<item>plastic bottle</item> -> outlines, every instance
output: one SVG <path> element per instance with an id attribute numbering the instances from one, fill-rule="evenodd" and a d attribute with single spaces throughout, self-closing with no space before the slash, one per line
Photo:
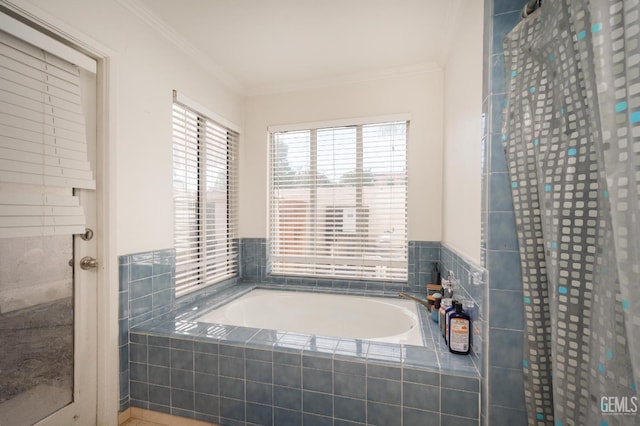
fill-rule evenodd
<path id="1" fill-rule="evenodd" d="M 434 299 L 434 303 L 433 307 L 431 311 L 431 316 L 432 320 L 436 323 L 438 323 L 439 319 L 439 312 L 440 310 L 442 297 L 440 293 L 436 293 L 433 295 Z"/>
<path id="2" fill-rule="evenodd" d="M 471 323 L 470 318 L 462 309 L 462 303 L 455 303 L 455 311 L 449 314 L 448 326 L 448 345 L 450 352 L 458 354 L 468 354 L 470 350 Z"/>
<path id="3" fill-rule="evenodd" d="M 448 346 L 449 328 L 449 320 L 450 314 L 454 312 L 455 311 L 455 307 L 458 302 L 457 300 L 453 299 L 452 302 L 451 306 L 447 308 L 445 312 L 444 325 L 444 332 L 443 336 Z"/>
<path id="4" fill-rule="evenodd" d="M 467 314 L 470 318 L 475 316 L 474 315 L 475 309 L 475 304 L 473 300 L 469 299 L 464 299 L 460 302 L 462 303 L 462 308 L 463 312 Z"/>
<path id="5" fill-rule="evenodd" d="M 443 298 L 441 301 L 441 307 L 440 305 L 438 324 L 439 324 L 440 332 L 441 335 L 444 339 L 445 333 L 445 317 L 446 309 L 450 307 L 452 304 L 452 299 L 450 298 Z"/>

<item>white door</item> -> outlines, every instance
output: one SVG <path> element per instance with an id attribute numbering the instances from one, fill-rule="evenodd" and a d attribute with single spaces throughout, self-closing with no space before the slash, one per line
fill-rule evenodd
<path id="1" fill-rule="evenodd" d="M 97 229 L 95 190 L 73 189 L 84 209 L 87 227 L 93 231 L 93 237 L 86 240 L 77 235 L 32 236 L 0 239 L 0 426 L 41 425 L 92 425 L 96 423 L 97 365 L 97 308 L 96 287 L 98 267 L 81 268 L 80 263 L 84 257 L 95 258 L 101 229 Z M 81 103 L 86 125 L 88 159 L 92 166 L 94 179 L 98 177 L 96 170 L 96 75 L 80 68 Z M 0 105 L 5 105 L 0 110 L 0 147 L 2 147 L 2 125 L 10 129 L 13 119 L 18 120 L 5 101 L 16 98 L 11 91 L 11 82 L 2 85 L 3 67 L 10 60 L 0 54 Z M 15 183 L 0 181 L 0 191 L 15 190 Z M 21 188 L 28 193 L 28 184 Z"/>
<path id="2" fill-rule="evenodd" d="M 38 425 L 47 426 L 52 425 L 69 426 L 75 424 L 84 426 L 95 424 L 96 414 L 97 372 L 97 270 L 99 266 L 83 269 L 79 263 L 85 257 L 96 259 L 97 241 L 102 232 L 97 227 L 96 202 L 96 192 L 92 190 L 76 190 L 86 214 L 87 226 L 93 233 L 93 237 L 87 241 L 77 234 L 73 238 L 74 326 L 73 393 L 73 401 L 41 421 Z M 87 130 L 87 142 L 92 170 L 96 171 L 96 75 L 81 69 L 82 98 Z"/>

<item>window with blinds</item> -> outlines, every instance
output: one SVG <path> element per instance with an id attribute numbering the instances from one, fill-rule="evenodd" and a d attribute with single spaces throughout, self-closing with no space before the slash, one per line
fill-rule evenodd
<path id="1" fill-rule="evenodd" d="M 81 103 L 80 74 L 78 67 L 41 49 L 8 34 L 0 31 L 0 238 L 8 238 L 85 233 L 85 214 L 78 197 L 73 194 L 74 188 L 94 190 L 96 186 L 88 157 L 84 114 Z"/>
<path id="2" fill-rule="evenodd" d="M 236 237 L 237 207 L 237 177 L 238 133 L 217 123 L 181 104 L 173 102 L 173 175 L 174 221 L 174 245 L 176 252 L 176 295 L 179 296 L 237 275 L 238 271 L 238 241 Z"/>
<path id="3" fill-rule="evenodd" d="M 276 132 L 270 134 L 269 254 L 272 274 L 370 280 L 403 281 L 407 280 L 407 146 L 408 120 L 382 123 Z"/>

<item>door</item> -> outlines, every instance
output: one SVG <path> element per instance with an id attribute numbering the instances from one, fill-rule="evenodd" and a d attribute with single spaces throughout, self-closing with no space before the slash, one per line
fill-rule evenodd
<path id="1" fill-rule="evenodd" d="M 90 262 L 84 262 L 87 269 L 81 268 L 81 258 L 95 258 L 100 231 L 97 227 L 95 189 L 47 188 L 47 194 L 76 195 L 85 212 L 86 228 L 92 229 L 92 234 L 29 236 L 10 238 L 0 238 L 0 426 L 41 425 L 92 425 L 96 422 L 97 360 L 97 310 L 96 287 L 98 268 Z M 80 102 L 85 122 L 88 159 L 96 179 L 96 74 L 80 69 Z M 15 120 L 21 119 L 7 103 L 7 99 L 19 99 L 12 91 L 12 83 L 1 80 L 6 76 L 11 79 L 11 73 L 4 67 L 11 59 L 0 54 L 0 133 L 0 149 L 5 149 L 2 129 L 11 128 Z M 27 184 L 20 184 L 0 179 L 0 190 L 27 193 L 35 188 Z M 4 160 L 0 167 L 13 167 Z M 0 219 L 8 223 L 6 216 Z"/>

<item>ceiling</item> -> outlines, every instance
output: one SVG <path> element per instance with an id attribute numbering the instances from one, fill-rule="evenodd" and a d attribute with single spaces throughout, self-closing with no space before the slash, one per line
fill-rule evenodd
<path id="1" fill-rule="evenodd" d="M 455 23 L 465 0 L 175 0 L 119 0 L 127 7 L 196 59 L 220 79 L 241 93 L 249 95 L 285 91 L 308 87 L 319 87 L 343 82 L 364 80 L 423 71 L 443 65 L 456 27 Z"/>

